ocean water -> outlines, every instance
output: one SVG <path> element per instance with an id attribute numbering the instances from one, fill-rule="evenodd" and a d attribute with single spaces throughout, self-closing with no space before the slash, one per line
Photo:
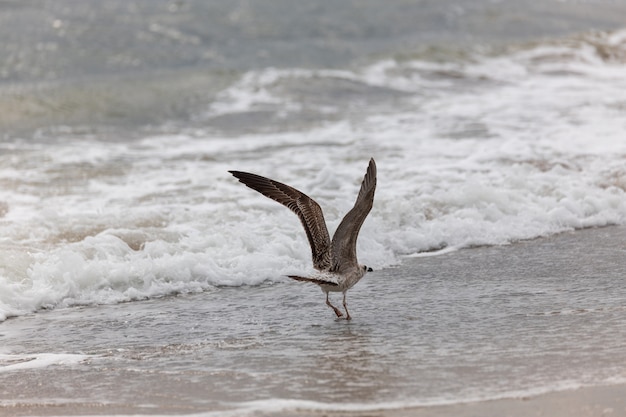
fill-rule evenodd
<path id="1" fill-rule="evenodd" d="M 580 231 L 511 245 L 485 247 L 405 260 L 403 265 L 370 273 L 347 294 L 353 321 L 335 319 L 319 289 L 301 283 L 281 282 L 211 289 L 197 294 L 183 294 L 127 303 L 74 307 L 5 320 L 0 331 L 1 412 L 11 415 L 41 414 L 42 407 L 51 407 L 55 414 L 81 413 L 227 416 L 320 415 L 327 411 L 373 413 L 414 406 L 429 407 L 499 398 L 516 398 L 584 386 L 625 382 L 626 297 L 622 284 L 626 250 L 623 243 L 624 228 L 607 227 Z"/>
<path id="2" fill-rule="evenodd" d="M 373 3 L 340 6 L 320 1 L 304 8 L 275 1 L 260 4 L 209 2 L 106 2 L 72 5 L 54 2 L 37 9 L 11 2 L 0 7 L 9 59 L 0 68 L 0 120 L 4 129 L 0 153 L 0 378 L 22 383 L 2 384 L 1 405 L 94 403 L 178 412 L 235 413 L 297 408 L 367 410 L 471 401 L 625 380 L 624 370 L 614 358 L 623 358 L 624 292 L 619 280 L 624 248 L 606 228 L 533 241 L 568 231 L 626 224 L 626 32 L 614 18 L 626 3 L 480 2 L 380 6 Z M 374 207 L 362 229 L 358 244 L 359 261 L 375 269 L 347 295 L 355 322 L 335 321 L 318 289 L 287 281 L 286 274 L 311 272 L 310 250 L 298 219 L 283 207 L 243 187 L 227 171 L 233 169 L 254 172 L 293 185 L 321 203 L 331 233 L 353 203 L 370 156 L 378 163 L 378 187 Z M 548 263 L 532 263 L 548 252 Z M 580 235 L 594 244 L 580 246 Z M 77 373 L 89 382 L 76 385 Z"/>

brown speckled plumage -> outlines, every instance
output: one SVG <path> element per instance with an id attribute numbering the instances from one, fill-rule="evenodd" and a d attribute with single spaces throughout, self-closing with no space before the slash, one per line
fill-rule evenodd
<path id="1" fill-rule="evenodd" d="M 346 292 L 362 278 L 370 269 L 363 265 L 358 264 L 356 252 L 356 245 L 358 234 L 363 223 L 372 208 L 376 186 L 376 165 L 373 157 L 370 161 L 354 206 L 344 217 L 331 240 L 326 225 L 321 207 L 312 199 L 297 189 L 271 179 L 254 174 L 238 171 L 228 171 L 241 182 L 250 188 L 278 202 L 293 211 L 299 218 L 304 228 L 311 246 L 313 265 L 322 274 L 311 277 L 288 276 L 294 279 L 318 284 L 326 294 L 326 303 L 334 310 L 338 317 L 342 316 L 341 312 L 328 301 L 328 292 L 343 292 L 343 304 L 346 311 L 347 319 L 351 318 L 346 306 Z"/>

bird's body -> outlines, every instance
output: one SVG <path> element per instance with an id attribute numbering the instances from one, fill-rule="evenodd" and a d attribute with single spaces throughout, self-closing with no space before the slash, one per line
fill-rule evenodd
<path id="1" fill-rule="evenodd" d="M 229 171 L 245 185 L 282 204 L 298 215 L 306 232 L 312 251 L 313 266 L 320 272 L 310 277 L 305 277 L 290 275 L 292 279 L 318 284 L 326 295 L 326 304 L 332 307 L 338 318 L 344 314 L 331 304 L 328 298 L 329 292 L 343 292 L 343 305 L 346 311 L 346 319 L 351 318 L 346 305 L 346 292 L 360 280 L 371 268 L 358 263 L 356 253 L 356 241 L 362 224 L 372 208 L 376 184 L 376 168 L 375 161 L 371 158 L 356 201 L 353 208 L 344 216 L 331 241 L 326 225 L 321 208 L 315 201 L 303 193 L 285 184 L 254 174 L 237 171 Z"/>

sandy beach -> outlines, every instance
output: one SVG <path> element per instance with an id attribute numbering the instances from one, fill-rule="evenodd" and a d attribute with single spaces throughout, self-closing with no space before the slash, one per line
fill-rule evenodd
<path id="1" fill-rule="evenodd" d="M 622 416 L 626 415 L 626 384 L 596 387 L 589 387 L 528 397 L 503 399 L 445 406 L 419 407 L 385 411 L 374 411 L 351 413 L 342 412 L 302 413 L 295 412 L 279 414 L 281 416 L 326 416 L 330 417 L 339 416 L 366 417 L 595 417 Z"/>
<path id="2" fill-rule="evenodd" d="M 476 416 L 491 417 L 538 417 L 542 416 L 561 417 L 581 417 L 622 416 L 626 415 L 626 384 L 598 387 L 590 387 L 529 397 L 497 400 L 450 406 L 435 407 L 428 409 L 407 410 L 404 414 L 398 412 L 397 417 L 411 416 L 455 417 L 472 417 Z"/>
<path id="3" fill-rule="evenodd" d="M 243 416 L 310 417 L 336 417 L 340 416 L 361 417 L 568 417 L 620 417 L 626 415 L 626 384 L 605 386 L 588 387 L 519 398 L 510 398 L 469 403 L 427 407 L 418 407 L 388 410 L 350 411 L 323 411 L 295 410 L 279 412 L 238 412 L 229 413 L 230 416 Z M 175 407 L 171 408 L 163 407 L 151 410 L 130 405 L 123 406 L 119 405 L 113 406 L 96 403 L 58 404 L 24 404 L 16 403 L 11 405 L 0 405 L 0 415 L 9 416 L 61 416 L 102 415 L 174 415 L 197 414 L 199 410 L 187 410 Z M 211 411 L 199 414 L 211 415 Z"/>

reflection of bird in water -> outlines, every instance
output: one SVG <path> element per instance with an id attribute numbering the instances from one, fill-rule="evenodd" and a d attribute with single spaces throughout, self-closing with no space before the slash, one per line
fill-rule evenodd
<path id="1" fill-rule="evenodd" d="M 346 292 L 353 286 L 368 272 L 373 270 L 358 263 L 356 253 L 356 243 L 359 231 L 373 204 L 376 185 L 376 163 L 371 158 L 354 206 L 344 217 L 337 229 L 331 241 L 323 215 L 322 209 L 314 200 L 296 189 L 285 184 L 254 174 L 237 171 L 228 171 L 241 182 L 250 188 L 282 204 L 298 215 L 307 235 L 312 251 L 313 265 L 320 273 L 310 277 L 288 276 L 293 279 L 318 284 L 326 295 L 326 304 L 333 309 L 338 318 L 344 314 L 329 301 L 329 292 L 343 292 L 343 305 L 346 312 L 346 319 L 351 320 L 346 303 Z"/>

